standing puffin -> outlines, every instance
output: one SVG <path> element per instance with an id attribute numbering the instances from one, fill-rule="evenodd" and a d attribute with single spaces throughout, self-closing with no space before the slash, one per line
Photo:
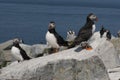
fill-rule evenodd
<path id="1" fill-rule="evenodd" d="M 14 55 L 12 56 L 18 60 L 18 62 L 25 60 L 27 60 L 32 59 L 26 54 L 25 50 L 23 50 L 19 44 L 21 42 L 17 39 L 15 39 L 14 38 L 13 43 L 11 50 L 11 54 Z"/>
<path id="2" fill-rule="evenodd" d="M 73 43 L 69 48 L 71 48 L 75 46 L 80 44 L 80 43 L 84 41 L 88 41 L 90 39 L 94 32 L 96 27 L 95 26 L 94 20 L 95 21 L 97 21 L 97 16 L 92 13 L 91 13 L 87 16 L 85 25 L 79 30 L 78 34 Z"/>
<path id="3" fill-rule="evenodd" d="M 106 40 L 110 40 L 111 38 L 111 34 L 110 30 L 105 29 L 102 25 L 102 27 L 100 31 L 100 37 L 102 38 L 103 37 L 108 39 Z"/>
<path id="4" fill-rule="evenodd" d="M 120 31 L 117 32 L 117 37 L 119 37 L 120 39 Z"/>
<path id="5" fill-rule="evenodd" d="M 66 40 L 70 42 L 73 41 L 74 41 L 74 40 L 76 36 L 74 31 L 73 30 L 69 30 L 67 33 L 67 37 Z"/>
<path id="6" fill-rule="evenodd" d="M 104 33 L 106 32 L 104 31 L 106 31 L 104 27 L 102 26 L 101 30 L 100 31 L 100 38 L 102 38 Z"/>
<path id="7" fill-rule="evenodd" d="M 61 45 L 62 46 L 68 46 L 68 42 L 66 41 L 56 32 L 55 27 L 55 22 L 51 21 L 49 24 L 47 33 L 46 34 L 46 40 L 48 44 L 52 47 L 53 51 L 54 52 L 58 52 Z"/>
<path id="8" fill-rule="evenodd" d="M 106 34 L 107 40 L 111 40 L 111 34 L 110 30 L 106 30 Z"/>

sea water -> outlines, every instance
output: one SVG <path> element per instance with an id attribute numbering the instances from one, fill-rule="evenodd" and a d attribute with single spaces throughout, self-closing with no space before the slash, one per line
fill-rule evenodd
<path id="1" fill-rule="evenodd" d="M 97 2 L 98 0 L 95 2 L 92 0 L 91 0 L 92 2 L 85 0 L 86 1 L 74 0 L 61 0 L 57 1 L 53 0 L 39 0 L 38 2 L 34 0 L 19 0 L 21 1 L 13 0 L 0 0 L 0 43 L 18 37 L 18 38 L 22 38 L 26 44 L 33 44 L 46 43 L 45 36 L 46 33 L 48 28 L 48 24 L 50 21 L 54 21 L 56 24 L 56 30 L 65 40 L 66 38 L 67 31 L 72 30 L 74 30 L 76 33 L 77 34 L 80 28 L 85 24 L 86 20 L 86 16 L 90 13 L 94 13 L 98 18 L 98 22 L 96 22 L 96 31 L 99 31 L 102 25 L 103 25 L 107 30 L 108 28 L 115 37 L 117 33 L 120 29 L 120 7 L 117 1 L 114 5 L 112 2 L 112 0 L 107 0 L 104 4 L 104 2 Z M 93 2 L 94 4 L 91 3 Z"/>

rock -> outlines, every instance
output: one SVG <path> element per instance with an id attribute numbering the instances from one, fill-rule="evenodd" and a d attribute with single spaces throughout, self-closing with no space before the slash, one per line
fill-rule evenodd
<path id="1" fill-rule="evenodd" d="M 3 43 L 0 44 L 0 50 L 2 50 L 9 46 L 10 45 L 14 44 L 13 43 L 13 40 L 8 40 L 10 41 L 7 41 Z"/>
<path id="2" fill-rule="evenodd" d="M 12 56 L 10 54 L 10 50 L 6 51 L 2 50 L 7 47 L 9 46 L 7 45 L 12 45 L 13 41 L 14 40 L 10 40 L 5 42 L 0 44 L 0 70 L 3 66 L 4 67 L 9 64 L 11 63 L 9 62 L 14 60 Z"/>
<path id="3" fill-rule="evenodd" d="M 24 44 L 20 44 L 20 45 L 27 53 L 30 57 L 34 58 L 40 55 L 43 55 L 44 54 L 44 50 L 48 47 L 47 46 L 46 44 L 38 44 L 30 45 Z"/>
<path id="4" fill-rule="evenodd" d="M 45 44 L 35 44 L 37 45 L 32 45 L 31 52 L 33 53 L 33 57 L 34 55 L 35 57 L 40 55 L 43 56 L 44 55 L 44 51 L 47 47 L 47 45 Z"/>
<path id="5" fill-rule="evenodd" d="M 111 42 L 111 41 L 105 39 L 107 38 L 100 38 L 100 36 L 99 32 L 95 32 L 97 33 L 94 33 L 93 37 L 89 40 L 90 43 L 98 54 L 99 54 L 99 56 L 103 61 L 105 65 L 107 68 L 107 69 L 114 68 L 120 65 L 120 60 L 116 50 L 114 46 Z M 114 39 L 114 37 L 111 38 Z"/>
<path id="6" fill-rule="evenodd" d="M 1 71 L 0 78 L 3 79 L 10 79 L 27 80 L 109 80 L 109 79 L 106 68 L 105 67 L 102 61 L 97 55 L 94 51 L 88 51 L 84 50 L 80 52 L 75 52 L 74 50 L 75 48 L 73 49 L 62 51 L 56 54 L 54 54 L 47 56 L 34 59 L 28 61 L 20 62 L 22 63 L 17 63 L 13 65 L 7 66 L 7 67 L 2 69 Z"/>
<path id="7" fill-rule="evenodd" d="M 110 69 L 108 71 L 110 79 L 111 80 L 120 80 L 120 67 L 116 68 Z"/>
<path id="8" fill-rule="evenodd" d="M 118 55 L 116 50 L 111 41 L 106 40 L 106 38 L 100 38 L 99 32 L 96 32 L 93 36 L 89 41 L 90 45 L 92 46 L 93 50 L 87 50 L 83 49 L 83 50 L 78 46 L 77 46 L 74 48 L 62 51 L 61 51 L 57 53 L 42 57 L 36 58 L 18 63 L 14 63 L 6 67 L 1 69 L 0 79 L 4 80 L 5 79 L 9 79 L 28 80 L 110 80 L 108 75 L 107 70 L 114 68 L 119 66 L 120 63 Z M 35 49 L 32 51 L 34 52 L 37 50 Z M 39 52 L 38 50 L 37 54 Z M 39 49 L 38 47 L 37 49 Z"/>
<path id="9" fill-rule="evenodd" d="M 118 55 L 119 55 L 119 59 L 120 57 L 120 38 L 114 38 L 116 39 L 112 39 L 111 41 L 114 46 L 116 50 Z"/>
<path id="10" fill-rule="evenodd" d="M 12 45 L 13 41 L 14 40 L 10 40 L 5 42 L 0 44 L 0 55 L 1 55 L 0 59 L 2 59 L 2 61 L 9 61 L 13 60 L 13 58 L 10 54 L 10 50 L 6 51 L 2 50 L 4 49 L 10 45 Z"/>

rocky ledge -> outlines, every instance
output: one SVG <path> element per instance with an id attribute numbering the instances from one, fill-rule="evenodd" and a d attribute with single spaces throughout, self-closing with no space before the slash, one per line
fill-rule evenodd
<path id="1" fill-rule="evenodd" d="M 115 68 L 119 68 L 120 61 L 119 58 L 118 53 L 120 53 L 116 49 L 115 45 L 113 45 L 112 41 L 105 40 L 107 39 L 105 38 L 100 38 L 99 32 L 96 32 L 93 36 L 89 41 L 90 44 L 93 48 L 93 50 L 84 50 L 86 49 L 80 50 L 82 49 L 78 46 L 74 48 L 66 50 L 61 51 L 57 53 L 41 57 L 31 59 L 31 60 L 20 62 L 14 62 L 9 65 L 8 66 L 1 69 L 0 74 L 0 79 L 3 80 L 11 79 L 12 80 L 16 79 L 19 80 L 119 80 L 120 76 L 118 75 L 116 79 L 115 76 L 116 75 L 112 75 L 116 70 L 118 71 L 120 70 Z M 28 48 L 27 51 L 26 49 L 27 53 L 31 53 Z M 32 56 L 34 53 L 35 52 L 32 52 Z M 25 44 L 24 44 L 24 45 L 28 46 Z M 9 51 L 8 55 L 10 53 Z M 30 50 L 31 52 L 31 49 Z"/>

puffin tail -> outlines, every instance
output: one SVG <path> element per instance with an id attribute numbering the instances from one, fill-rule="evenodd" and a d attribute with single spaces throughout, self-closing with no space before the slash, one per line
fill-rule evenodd
<path id="1" fill-rule="evenodd" d="M 68 46 L 68 49 L 72 48 L 76 46 L 74 42 L 72 44 Z"/>
<path id="2" fill-rule="evenodd" d="M 24 60 L 29 60 L 33 58 L 30 58 L 30 57 L 26 55 L 24 58 Z"/>
<path id="3" fill-rule="evenodd" d="M 69 46 L 69 42 L 68 41 L 64 41 L 63 47 L 64 46 L 68 47 Z"/>

